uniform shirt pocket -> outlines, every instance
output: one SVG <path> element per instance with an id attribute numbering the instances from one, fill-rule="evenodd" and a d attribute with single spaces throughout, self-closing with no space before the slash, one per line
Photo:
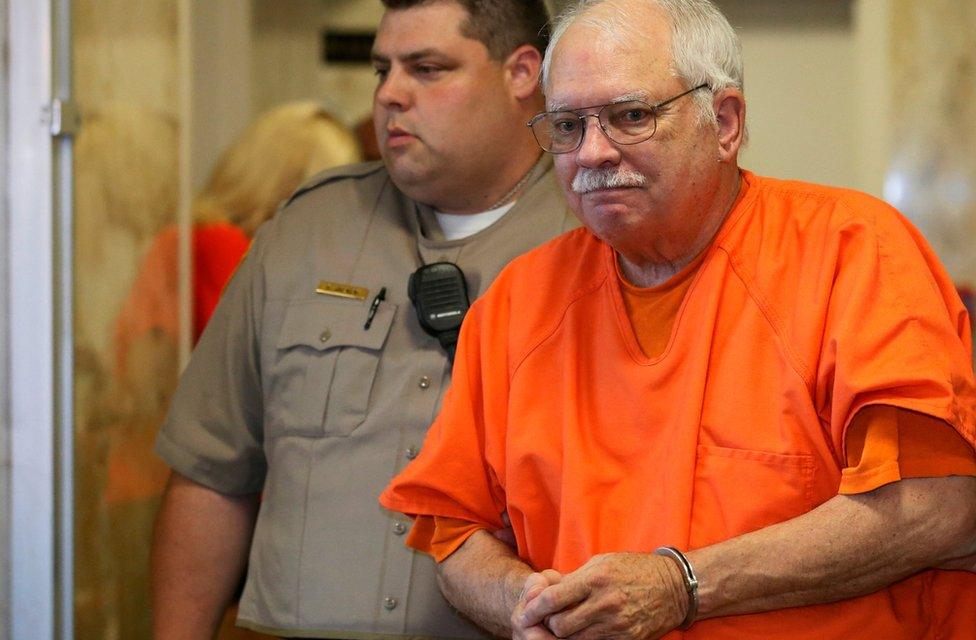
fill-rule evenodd
<path id="1" fill-rule="evenodd" d="M 276 344 L 274 360 L 266 377 L 268 384 L 265 391 L 266 427 L 268 437 L 287 435 L 324 436 L 348 436 L 365 420 L 372 388 L 382 351 L 396 312 L 396 304 L 381 301 L 369 329 L 363 329 L 369 308 L 367 303 L 347 299 L 323 297 L 292 302 L 287 307 Z"/>
<path id="2" fill-rule="evenodd" d="M 815 467 L 815 456 L 807 454 L 783 454 L 699 444 L 695 474 L 690 542 L 691 548 L 699 548 L 778 523 L 808 512 L 814 507 L 813 486 Z"/>

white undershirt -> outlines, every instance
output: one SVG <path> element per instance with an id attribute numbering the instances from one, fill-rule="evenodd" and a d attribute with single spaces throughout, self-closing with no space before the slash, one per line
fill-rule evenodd
<path id="1" fill-rule="evenodd" d="M 435 211 L 435 215 L 446 240 L 455 240 L 468 237 L 488 227 L 501 218 L 515 205 L 514 201 L 496 208 L 481 213 L 471 214 L 457 214 Z"/>

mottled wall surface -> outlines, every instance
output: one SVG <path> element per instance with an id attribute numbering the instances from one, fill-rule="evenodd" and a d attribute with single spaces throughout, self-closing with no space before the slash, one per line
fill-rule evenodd
<path id="1" fill-rule="evenodd" d="M 909 216 L 931 242 L 960 288 L 971 292 L 976 284 L 976 2 L 954 0 L 892 0 L 890 41 L 892 122 L 891 141 L 892 157 L 885 184 L 885 198 Z"/>
<path id="2" fill-rule="evenodd" d="M 179 101 L 177 3 L 173 0 L 76 0 L 73 4 L 72 46 L 74 91 L 84 119 L 75 146 L 74 284 L 75 392 L 75 614 L 76 638 L 149 638 L 148 555 L 151 526 L 166 470 L 151 454 L 151 444 L 165 401 L 176 380 L 175 358 L 164 359 L 148 352 L 141 357 L 138 369 L 146 374 L 135 380 L 120 365 L 116 323 L 147 250 L 160 230 L 175 222 L 178 198 Z"/>

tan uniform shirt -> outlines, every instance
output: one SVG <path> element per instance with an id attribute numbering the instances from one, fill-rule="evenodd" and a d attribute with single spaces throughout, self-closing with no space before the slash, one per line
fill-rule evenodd
<path id="1" fill-rule="evenodd" d="M 430 558 L 404 548 L 402 538 L 411 521 L 379 508 L 376 499 L 383 487 L 417 454 L 451 376 L 446 356 L 436 339 L 423 333 L 407 295 L 408 275 L 424 263 L 452 261 L 464 270 L 471 299 L 482 292 L 513 257 L 578 224 L 555 186 L 549 159 L 543 160 L 513 209 L 491 226 L 463 240 L 443 241 L 432 212 L 397 191 L 381 163 L 358 165 L 330 171 L 302 191 L 258 233 L 252 247 L 226 291 L 185 372 L 157 442 L 157 451 L 177 472 L 226 494 L 264 492 L 252 544 L 247 580 L 240 606 L 240 625 L 285 636 L 349 638 L 391 637 L 481 637 L 480 631 L 452 611 L 438 591 Z M 316 287 L 322 280 L 368 288 L 364 301 L 318 294 Z M 363 329 L 371 300 L 382 286 L 388 290 L 369 329 Z"/>

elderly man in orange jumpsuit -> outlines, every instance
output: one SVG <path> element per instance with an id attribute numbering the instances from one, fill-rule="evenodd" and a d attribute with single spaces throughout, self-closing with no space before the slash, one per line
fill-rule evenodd
<path id="1" fill-rule="evenodd" d="M 557 23 L 544 68 L 548 110 L 529 122 L 541 146 L 553 155 L 565 195 L 585 226 L 514 261 L 472 309 L 462 332 L 452 389 L 419 457 L 383 492 L 383 505 L 417 517 L 408 543 L 439 560 L 441 588 L 458 609 L 498 634 L 528 639 L 685 637 L 692 638 L 976 638 L 976 400 L 969 319 L 946 274 L 919 233 L 890 206 L 857 192 L 755 176 L 736 164 L 744 136 L 745 108 L 738 41 L 723 15 L 707 0 L 595 0 L 573 9 Z M 491 534 L 511 524 L 512 548 Z"/>

